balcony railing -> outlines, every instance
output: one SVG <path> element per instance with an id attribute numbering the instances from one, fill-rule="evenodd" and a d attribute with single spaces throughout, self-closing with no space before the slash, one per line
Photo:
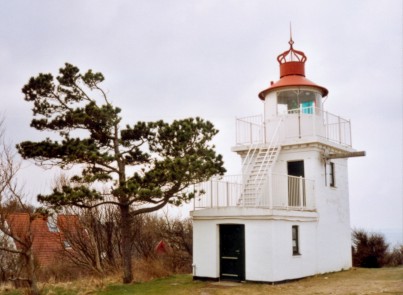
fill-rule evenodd
<path id="1" fill-rule="evenodd" d="M 194 209 L 232 207 L 252 207 L 274 209 L 297 210 L 315 210 L 314 181 L 305 178 L 286 175 L 274 174 L 270 174 L 266 182 L 265 188 L 261 194 L 254 196 L 253 203 L 248 196 L 248 201 L 244 200 L 243 191 L 242 176 L 228 176 L 218 179 L 212 179 L 209 181 L 197 184 L 193 187 L 196 194 L 194 201 Z"/>
<path id="2" fill-rule="evenodd" d="M 237 118 L 236 123 L 236 144 L 241 145 L 262 143 L 266 143 L 271 136 L 273 130 L 280 120 L 283 120 L 280 127 L 280 144 L 288 140 L 299 139 L 303 140 L 310 137 L 316 137 L 323 138 L 331 142 L 339 144 L 347 147 L 351 147 L 351 122 L 338 116 L 314 107 L 310 107 L 293 110 L 289 110 L 286 114 L 264 120 L 262 115 L 241 118 Z"/>
<path id="3" fill-rule="evenodd" d="M 257 116 L 252 116 L 241 118 L 236 118 L 236 144 L 239 145 L 247 144 L 262 143 L 264 142 L 263 115 L 255 115 Z"/>

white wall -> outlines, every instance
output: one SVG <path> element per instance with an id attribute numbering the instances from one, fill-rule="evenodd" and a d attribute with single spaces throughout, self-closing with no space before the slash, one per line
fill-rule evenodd
<path id="1" fill-rule="evenodd" d="M 213 220 L 204 220 L 198 221 L 194 220 L 193 223 L 193 276 L 203 277 L 218 278 L 219 276 L 219 240 L 217 222 Z"/>
<path id="2" fill-rule="evenodd" d="M 351 268 L 351 243 L 349 213 L 347 159 L 331 160 L 335 163 L 336 185 L 335 189 L 329 186 L 329 180 L 325 183 L 325 169 L 322 157 L 324 146 L 317 145 L 314 147 L 306 145 L 297 149 L 282 149 L 273 171 L 274 173 L 287 174 L 287 161 L 304 160 L 305 177 L 315 181 L 315 192 L 316 204 L 318 219 L 290 216 L 287 211 L 270 219 L 265 216 L 255 208 L 242 208 L 238 213 L 229 207 L 227 211 L 217 210 L 212 216 L 211 211 L 198 211 L 194 219 L 194 254 L 195 276 L 215 278 L 219 278 L 219 223 L 245 224 L 245 280 L 272 282 L 294 279 L 321 273 L 331 272 Z M 292 255 L 292 238 L 291 229 L 293 225 L 299 225 L 300 251 L 301 255 L 297 256 Z M 267 216 L 274 213 L 268 211 Z M 227 214 L 232 211 L 232 215 Z"/>
<path id="3" fill-rule="evenodd" d="M 327 183 L 325 180 L 325 164 L 321 157 L 321 149 L 303 148 L 299 149 L 282 150 L 273 172 L 283 174 L 287 174 L 287 161 L 300 160 L 304 160 L 305 177 L 315 181 L 315 190 L 316 206 L 319 217 L 317 228 L 318 269 L 317 272 L 321 273 L 351 268 L 351 235 L 348 188 L 348 174 L 347 159 L 335 159 L 331 161 L 335 163 L 336 187 L 334 188 L 330 187 L 329 165 L 326 170 Z"/>
<path id="4" fill-rule="evenodd" d="M 320 216 L 318 227 L 318 258 L 327 261 L 331 266 L 337 270 L 350 268 L 352 266 L 351 257 L 351 230 L 350 223 L 349 200 L 347 166 L 347 159 L 332 160 L 335 164 L 336 185 L 335 189 L 329 186 L 329 179 L 326 186 L 318 184 L 317 195 L 322 197 L 317 198 L 317 205 Z M 318 272 L 324 272 L 328 271 L 325 265 L 319 265 Z M 326 170 L 329 174 L 329 169 Z"/>
<path id="5" fill-rule="evenodd" d="M 278 220 L 261 221 L 247 221 L 245 228 L 246 241 L 248 241 L 246 248 L 246 280 L 273 282 L 299 278 L 316 274 L 316 251 L 315 247 L 316 243 L 316 229 L 315 222 L 309 222 Z M 293 255 L 292 250 L 292 232 L 291 227 L 296 224 L 299 228 L 299 238 L 300 255 Z"/>
<path id="6" fill-rule="evenodd" d="M 251 281 L 273 282 L 299 278 L 316 274 L 316 223 L 313 221 L 306 222 L 281 220 L 255 220 L 235 219 L 224 220 L 194 220 L 194 259 L 195 271 L 194 276 L 202 277 L 219 278 L 219 224 L 245 224 L 245 279 Z M 295 257 L 292 252 L 292 234 L 291 229 L 293 225 L 298 225 L 300 233 L 300 251 L 301 255 Z"/>

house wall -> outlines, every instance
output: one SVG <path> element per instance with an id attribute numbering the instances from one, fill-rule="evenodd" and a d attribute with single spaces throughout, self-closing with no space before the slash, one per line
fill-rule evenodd
<path id="1" fill-rule="evenodd" d="M 233 218 L 223 220 L 216 219 L 208 220 L 202 220 L 194 219 L 194 234 L 193 253 L 194 276 L 200 278 L 218 279 L 220 275 L 219 264 L 219 224 L 245 224 L 245 280 L 252 281 L 273 282 L 299 278 L 316 274 L 316 222 L 306 222 L 287 220 L 250 220 Z M 292 252 L 292 233 L 291 229 L 293 225 L 298 225 L 300 232 L 300 251 L 301 255 L 295 256 Z"/>
<path id="2" fill-rule="evenodd" d="M 315 247 L 316 241 L 316 231 L 315 222 L 306 222 L 286 220 L 251 220 L 246 222 L 245 228 L 246 250 L 246 280 L 268 282 L 275 282 L 315 275 L 316 265 Z M 292 250 L 292 225 L 297 225 L 300 233 L 299 246 L 301 255 L 293 255 Z"/>
<path id="3" fill-rule="evenodd" d="M 322 185 L 318 185 L 317 200 L 317 205 L 320 216 L 318 227 L 318 258 L 328 263 L 318 265 L 318 272 L 322 273 L 325 272 L 351 268 L 352 264 L 351 241 L 351 232 L 349 206 L 348 177 L 347 166 L 347 159 L 331 160 L 335 163 L 336 185 L 334 188 L 329 186 L 329 175 L 326 187 L 324 184 L 324 176 L 322 179 Z M 326 170 L 329 174 L 329 169 Z"/>
<path id="4" fill-rule="evenodd" d="M 273 171 L 274 173 L 287 174 L 287 161 L 304 160 L 305 177 L 315 181 L 315 196 L 316 208 L 319 215 L 317 226 L 317 257 L 318 261 L 317 268 L 317 273 L 322 273 L 336 271 L 352 267 L 351 248 L 351 232 L 349 207 L 348 174 L 347 159 L 335 159 L 331 161 L 335 163 L 335 169 L 336 187 L 330 187 L 330 168 L 328 162 L 325 172 L 325 161 L 322 159 L 323 147 L 301 147 L 297 149 L 283 149 L 280 154 Z"/>

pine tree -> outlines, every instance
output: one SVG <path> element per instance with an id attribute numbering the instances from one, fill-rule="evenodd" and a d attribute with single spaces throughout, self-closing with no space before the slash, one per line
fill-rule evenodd
<path id="1" fill-rule="evenodd" d="M 24 141 L 16 146 L 23 159 L 33 159 L 38 165 L 49 166 L 58 166 L 62 168 L 79 167 L 79 172 L 72 176 L 69 185 L 54 189 L 50 195 L 38 195 L 38 200 L 57 209 L 67 205 L 90 208 L 108 204 L 118 206 L 120 213 L 120 229 L 122 237 L 123 271 L 123 283 L 129 283 L 133 280 L 131 257 L 130 224 L 133 216 L 161 209 L 169 203 L 179 205 L 193 198 L 195 194 L 186 190 L 191 184 L 207 180 L 214 175 L 221 175 L 225 172 L 221 155 L 216 154 L 214 147 L 210 142 L 217 131 L 211 122 L 198 118 L 188 118 L 167 123 L 163 121 L 149 122 L 138 122 L 133 125 L 122 127 L 121 109 L 112 105 L 100 85 L 105 77 L 100 73 L 95 73 L 90 70 L 83 74 L 73 65 L 66 63 L 56 78 L 51 74 L 41 74 L 31 78 L 22 90 L 26 101 L 33 103 L 31 127 L 41 131 L 52 131 L 56 136 L 38 142 Z"/>

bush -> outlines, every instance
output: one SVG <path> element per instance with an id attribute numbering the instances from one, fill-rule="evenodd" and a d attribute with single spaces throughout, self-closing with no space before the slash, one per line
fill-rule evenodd
<path id="1" fill-rule="evenodd" d="M 387 261 L 387 252 L 388 246 L 383 235 L 375 233 L 369 234 L 363 230 L 353 230 L 352 236 L 353 242 L 353 265 L 358 267 L 373 268 L 377 268 L 381 267 L 385 265 Z"/>
<path id="2" fill-rule="evenodd" d="M 150 264 L 149 268 L 155 268 L 157 274 L 161 265 L 165 270 L 171 274 L 184 273 L 190 273 L 192 270 L 192 221 L 190 218 L 184 219 L 177 217 L 171 217 L 166 214 L 162 215 L 152 214 L 137 215 L 133 218 L 132 233 L 133 240 L 132 242 L 133 256 L 136 260 L 141 261 L 140 265 L 146 262 Z M 162 241 L 166 246 L 164 253 L 158 253 L 156 246 Z"/>
<path id="3" fill-rule="evenodd" d="M 403 245 L 399 245 L 401 246 L 396 246 L 393 250 L 388 253 L 387 252 L 386 261 L 386 265 L 388 266 L 395 267 L 401 265 L 403 265 Z"/>

